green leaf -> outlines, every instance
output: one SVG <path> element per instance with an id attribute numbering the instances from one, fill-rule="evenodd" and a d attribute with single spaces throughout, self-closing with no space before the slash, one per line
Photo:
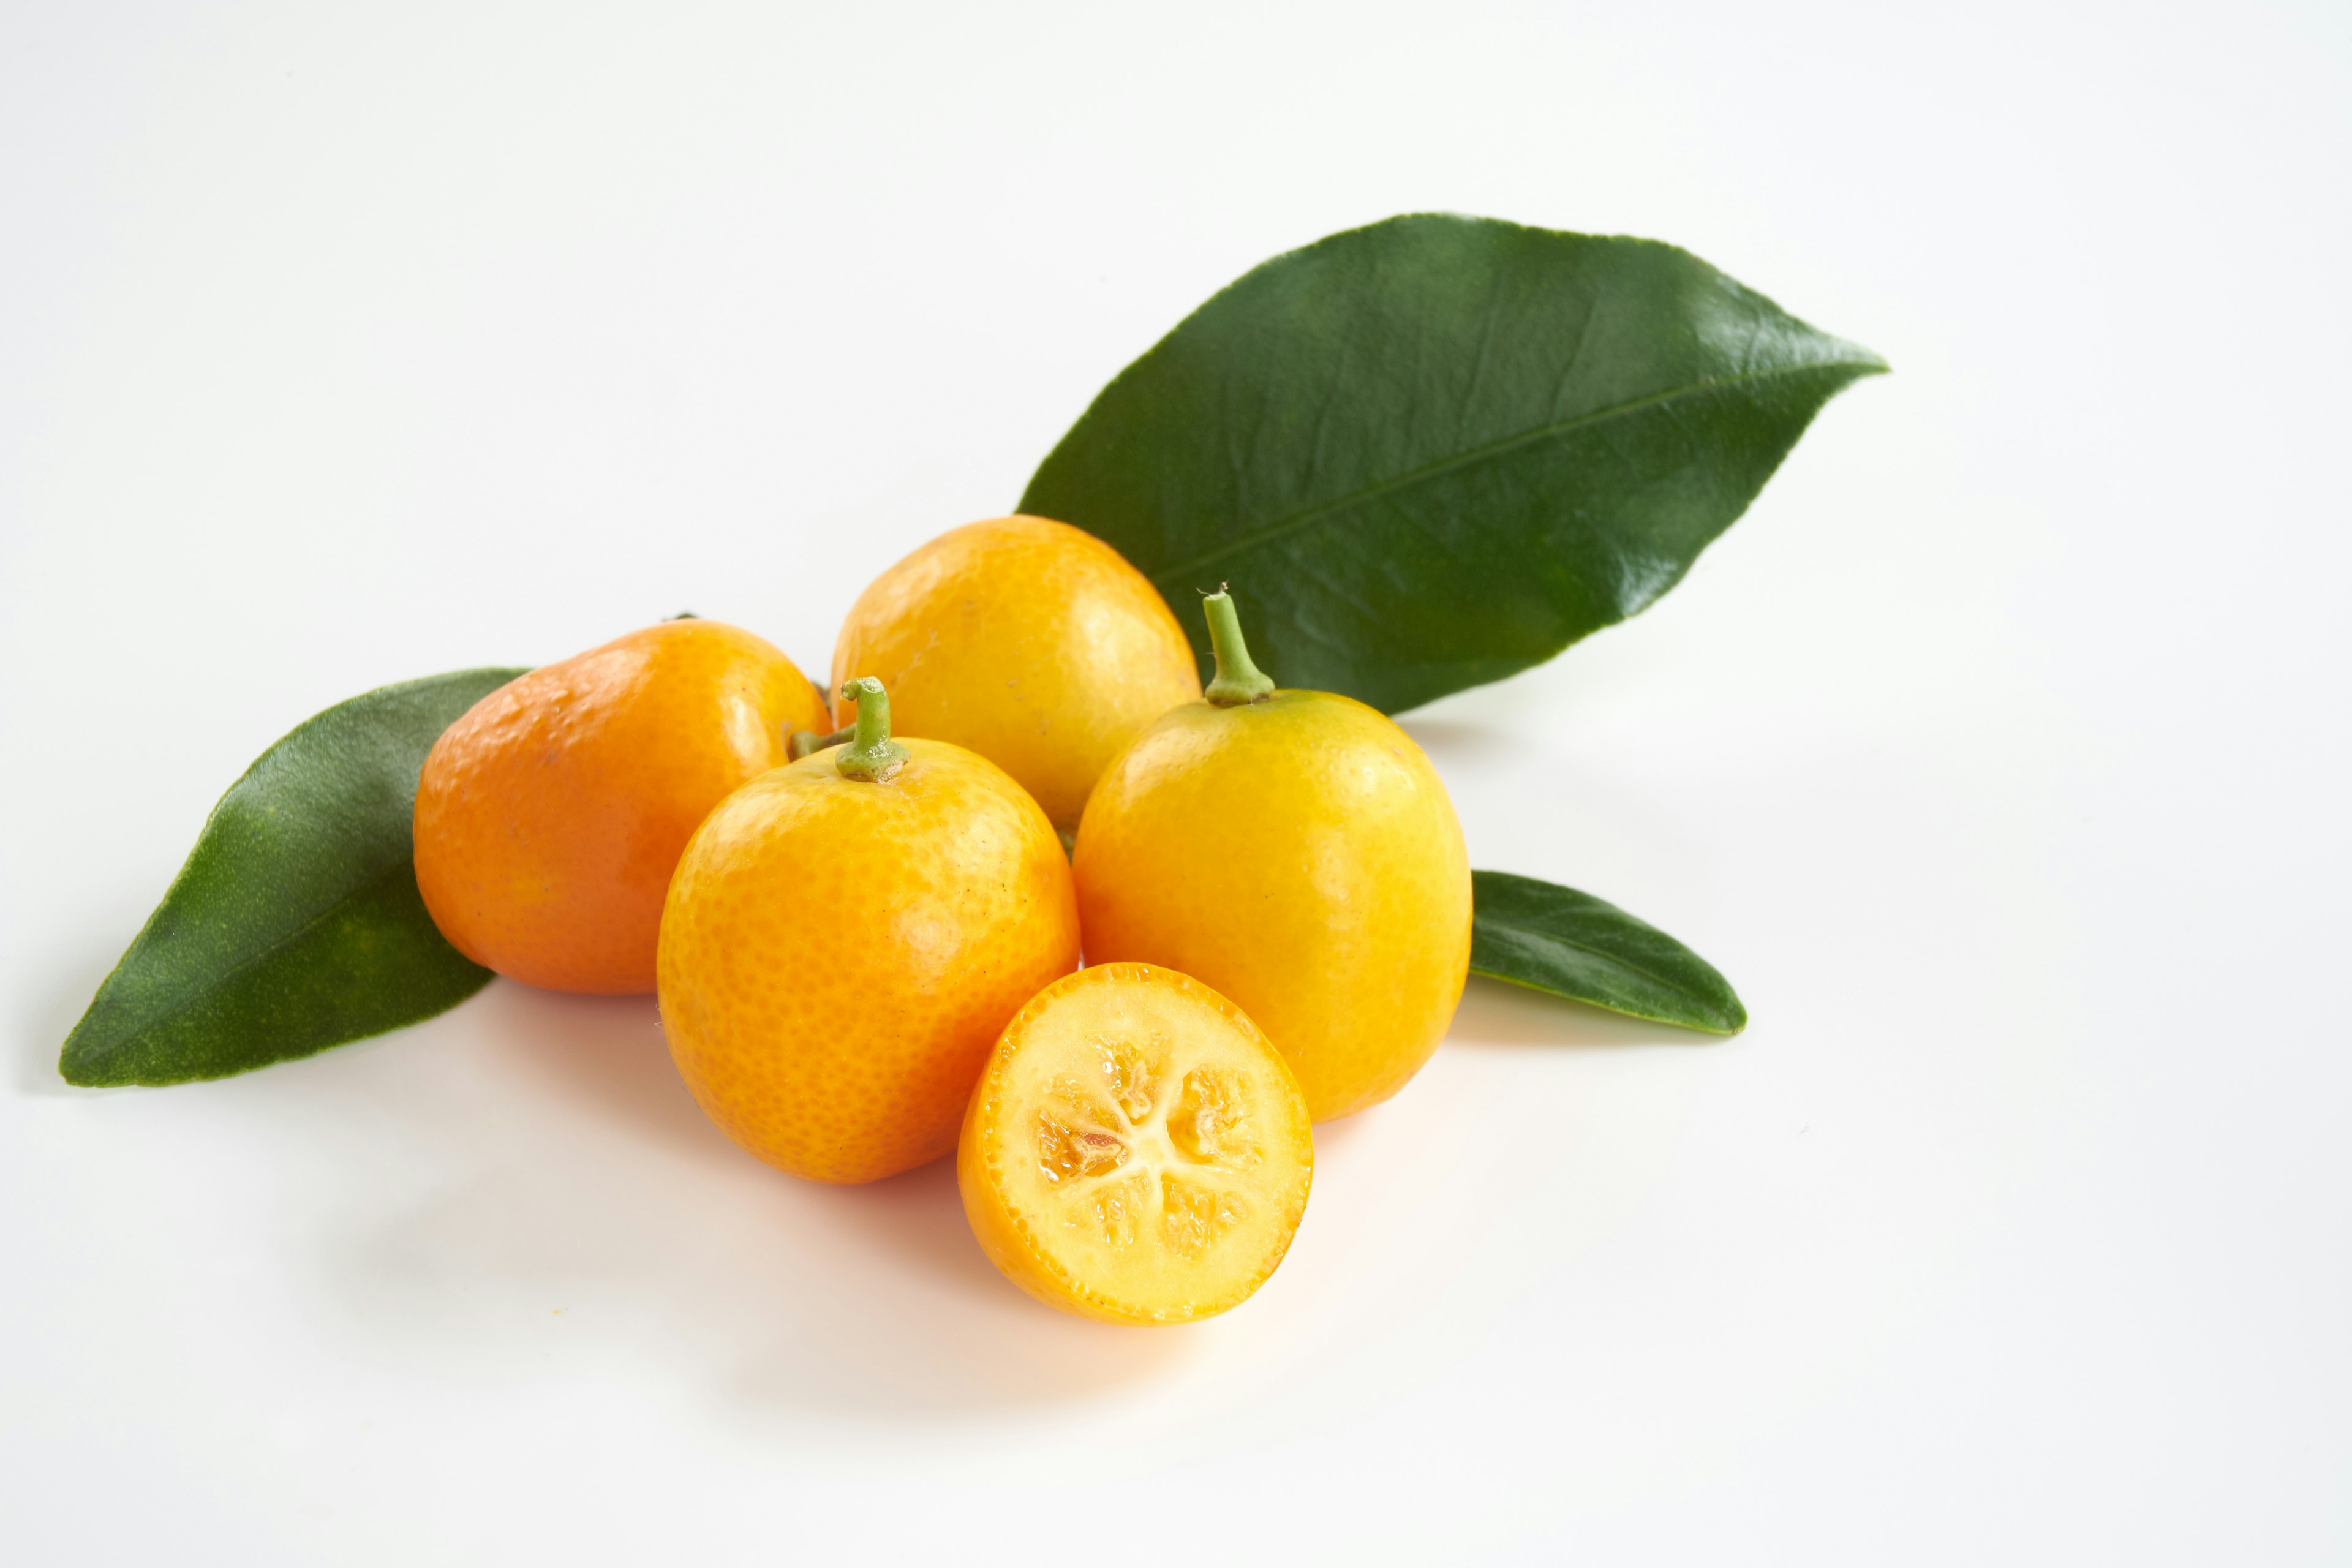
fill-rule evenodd
<path id="1" fill-rule="evenodd" d="M 478 991 L 491 976 L 454 950 L 436 930 L 419 896 L 413 866 L 412 812 L 420 769 L 435 739 L 476 700 L 525 671 L 486 668 L 386 687 L 324 710 L 268 748 L 216 805 L 184 867 L 63 1046 L 59 1069 L 68 1081 L 81 1085 L 164 1084 L 224 1077 L 394 1029 L 441 1013 Z"/>
<path id="2" fill-rule="evenodd" d="M 1747 1025 L 1746 1009 L 1718 971 L 1675 939 L 1601 899 L 1534 879 L 1496 871 L 1475 870 L 1472 972 L 1626 1015 L 1718 1034 L 1737 1033 Z"/>
<path id="3" fill-rule="evenodd" d="M 1556 232 L 1486 219 L 1423 214 L 1337 235 L 1261 265 L 1212 299 L 1109 384 L 1038 468 L 1020 509 L 1084 527 L 1116 547 L 1160 587 L 1209 668 L 1204 626 L 1184 605 L 1230 582 L 1258 662 L 1286 686 L 1341 691 L 1391 712 L 1522 670 L 1655 601 L 1748 506 L 1824 403 L 1852 381 L 1887 368 L 1870 352 L 1817 331 L 1688 253 L 1657 242 Z"/>

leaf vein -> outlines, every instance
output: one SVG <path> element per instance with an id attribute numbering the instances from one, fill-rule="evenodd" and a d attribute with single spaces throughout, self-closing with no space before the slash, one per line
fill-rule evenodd
<path id="1" fill-rule="evenodd" d="M 1520 928 L 1502 927 L 1502 931 L 1527 942 L 1546 943 L 1576 952 L 1644 979 L 1667 990 L 1686 996 L 1696 995 L 1686 983 L 1647 969 L 1619 954 L 1567 938 Z"/>
<path id="2" fill-rule="evenodd" d="M 1779 377 L 1839 369 L 1870 370 L 1871 364 L 1843 360 L 1822 360 L 1700 381 L 1549 423 L 1501 438 L 1295 512 L 1192 559 L 1152 574 L 1164 591 L 1171 581 L 1180 583 L 1209 564 L 1303 529 L 1331 516 L 1577 428 L 1594 426 L 1694 395 Z"/>
<path id="3" fill-rule="evenodd" d="M 410 868 L 397 863 L 378 875 L 358 884 L 313 916 L 182 994 L 161 1011 L 151 1015 L 112 1042 L 117 1047 L 131 1043 L 201 1004 L 238 976 L 307 935 L 341 912 L 361 896 L 376 889 Z"/>

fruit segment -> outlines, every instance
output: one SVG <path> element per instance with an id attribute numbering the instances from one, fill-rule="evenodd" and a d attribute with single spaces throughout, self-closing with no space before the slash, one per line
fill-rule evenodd
<path id="1" fill-rule="evenodd" d="M 1245 1300 L 1280 1262 L 1305 1208 L 1313 1168 L 1307 1103 L 1278 1052 L 1234 1004 L 1185 974 L 1146 963 L 1116 963 L 1084 970 L 1047 986 L 1005 1027 L 969 1107 L 959 1149 L 959 1177 L 967 1213 L 986 1251 L 1013 1281 L 1053 1306 L 1110 1321 L 1155 1324 L 1203 1319 Z"/>

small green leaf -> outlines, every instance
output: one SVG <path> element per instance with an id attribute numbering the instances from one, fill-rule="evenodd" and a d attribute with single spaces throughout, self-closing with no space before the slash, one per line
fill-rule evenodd
<path id="1" fill-rule="evenodd" d="M 1176 605 L 1207 671 L 1205 628 L 1183 605 L 1230 582 L 1258 662 L 1286 687 L 1334 689 L 1392 712 L 1524 669 L 1654 602 L 1748 505 L 1826 400 L 1854 380 L 1886 369 L 1876 354 L 1818 331 L 1688 253 L 1657 242 L 1556 232 L 1486 219 L 1421 214 L 1345 232 L 1263 264 L 1213 298 L 1108 385 L 1033 476 L 1020 510 L 1080 525 L 1118 548 Z"/>
<path id="2" fill-rule="evenodd" d="M 1717 1034 L 1735 1034 L 1747 1025 L 1746 1009 L 1718 971 L 1675 939 L 1601 899 L 1534 879 L 1496 871 L 1475 870 L 1472 972 L 1633 1016 Z"/>
<path id="3" fill-rule="evenodd" d="M 487 668 L 383 688 L 322 711 L 272 745 L 223 796 L 163 900 L 64 1044 L 59 1069 L 68 1081 L 82 1085 L 165 1084 L 227 1076 L 400 1027 L 443 1012 L 478 990 L 491 976 L 447 944 L 425 910 L 414 876 L 412 815 L 419 772 L 434 740 L 477 700 L 525 670 Z"/>

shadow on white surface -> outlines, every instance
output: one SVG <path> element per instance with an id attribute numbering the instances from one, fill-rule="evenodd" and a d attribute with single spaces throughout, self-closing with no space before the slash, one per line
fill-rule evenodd
<path id="1" fill-rule="evenodd" d="M 1147 1377 L 1186 1356 L 1185 1331 L 1135 1331 L 1070 1318 L 1029 1300 L 988 1263 L 964 1221 L 950 1160 L 864 1187 L 824 1187 L 773 1171 L 738 1149 L 705 1119 L 671 1066 L 651 998 L 602 999 L 553 994 L 499 981 L 453 1020 L 491 1085 L 454 1117 L 415 1097 L 368 1097 L 367 1115 L 430 1116 L 440 1122 L 395 1133 L 401 1144 L 471 1141 L 439 1155 L 459 1177 L 374 1231 L 342 1234 L 327 1250 L 331 1288 L 394 1341 L 394 1353 L 421 1358 L 440 1374 L 500 1376 L 531 1348 L 562 1365 L 582 1356 L 625 1383 L 650 1381 L 712 1398 L 752 1420 L 799 1412 L 904 1421 L 1080 1401 Z"/>
<path id="2" fill-rule="evenodd" d="M 484 1043 L 496 1054 L 528 1069 L 538 1086 L 646 1143 L 701 1158 L 724 1158 L 740 1153 L 704 1117 L 672 1065 L 653 997 L 611 998 L 566 994 L 501 980 L 494 982 L 476 1006 Z"/>
<path id="3" fill-rule="evenodd" d="M 888 1443 L 1022 1411 L 1045 1414 L 1181 1383 L 1202 1356 L 1248 1361 L 1294 1343 L 1297 1326 L 1279 1312 L 1169 1331 L 1127 1329 L 1070 1318 L 1030 1300 L 1003 1279 L 970 1236 L 949 1160 L 866 1187 L 821 1187 L 771 1170 L 737 1148 L 703 1116 L 671 1065 L 652 999 L 563 996 L 499 981 L 462 1007 L 415 1029 L 211 1086 L 123 1092 L 112 1135 L 131 1137 L 151 1114 L 206 1146 L 242 1146 L 258 1186 L 300 1216 L 267 1244 L 292 1280 L 308 1279 L 339 1352 L 427 1384 L 495 1384 L 539 1379 L 703 1405 L 755 1429 L 827 1420 Z M 1443 1052 L 1497 1059 L 1536 1050 L 1705 1045 L 1708 1037 L 1637 1022 L 1474 977 Z M 110 944 L 95 944 L 24 1009 L 16 1075 L 27 1092 L 80 1096 L 55 1078 L 55 1047 L 112 960 Z M 1318 1129 L 1318 1156 L 1339 1179 L 1397 1137 L 1376 1112 Z M 1348 1231 L 1350 1201 L 1332 1196 L 1319 1223 Z"/>
<path id="4" fill-rule="evenodd" d="M 1504 726 L 1469 719 L 1411 716 L 1395 721 L 1433 761 L 1445 765 L 1469 765 L 1507 759 L 1514 751 L 1524 749 L 1524 741 Z"/>

